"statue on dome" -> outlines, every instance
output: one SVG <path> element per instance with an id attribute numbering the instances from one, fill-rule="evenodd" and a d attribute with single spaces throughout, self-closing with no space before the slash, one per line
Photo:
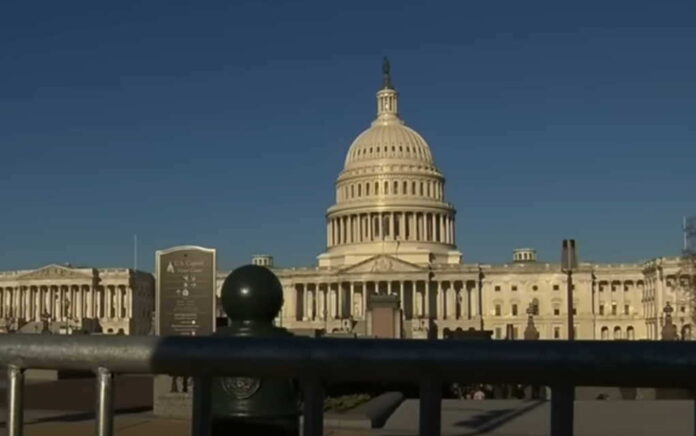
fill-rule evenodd
<path id="1" fill-rule="evenodd" d="M 384 77 L 383 85 L 385 89 L 393 89 L 392 82 L 391 84 L 390 67 L 390 63 L 386 55 L 383 59 L 383 63 L 382 67 L 383 73 L 383 79 Z"/>

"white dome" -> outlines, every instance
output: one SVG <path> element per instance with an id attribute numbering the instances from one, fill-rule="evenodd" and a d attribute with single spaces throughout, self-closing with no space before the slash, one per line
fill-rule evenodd
<path id="1" fill-rule="evenodd" d="M 319 256 L 319 267 L 337 267 L 355 264 L 373 257 L 386 254 L 418 265 L 447 264 L 460 263 L 461 253 L 456 248 L 454 227 L 456 211 L 453 206 L 445 201 L 445 179 L 435 165 L 429 145 L 422 136 L 403 122 L 398 111 L 398 94 L 390 82 L 389 65 L 385 62 L 383 88 L 377 92 L 377 118 L 352 143 L 347 153 L 344 168 L 340 173 L 335 185 L 336 201 L 327 211 L 327 251 Z"/>
<path id="2" fill-rule="evenodd" d="M 345 168 L 348 169 L 352 166 L 374 160 L 394 159 L 407 160 L 432 166 L 433 162 L 431 151 L 425 139 L 418 133 L 405 125 L 399 119 L 392 122 L 376 122 L 356 138 L 350 147 L 345 160 Z"/>

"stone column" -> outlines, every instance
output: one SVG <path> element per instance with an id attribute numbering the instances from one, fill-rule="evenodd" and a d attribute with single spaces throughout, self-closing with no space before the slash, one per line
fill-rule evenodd
<path id="1" fill-rule="evenodd" d="M 345 294 L 344 283 L 339 281 L 336 285 L 337 285 L 337 316 L 340 320 L 345 317 Z"/>
<path id="2" fill-rule="evenodd" d="M 309 320 L 309 293 L 307 284 L 306 283 L 301 285 L 302 286 L 303 304 L 303 312 L 302 316 L 305 321 Z"/>
<path id="3" fill-rule="evenodd" d="M 355 215 L 356 219 L 355 225 L 356 227 L 356 242 L 358 243 L 362 242 L 363 235 L 362 232 L 362 213 L 361 215 L 360 213 Z"/>
<path id="4" fill-rule="evenodd" d="M 436 241 L 437 232 L 436 234 L 437 227 L 437 223 L 436 216 L 435 212 L 430 214 L 431 218 L 431 236 L 430 240 L 432 241 Z"/>
<path id="5" fill-rule="evenodd" d="M 367 295 L 368 291 L 367 282 L 363 281 L 365 282 L 362 282 L 362 300 L 361 315 L 363 319 L 366 319 L 367 311 Z"/>
<path id="6" fill-rule="evenodd" d="M 445 319 L 444 312 L 444 296 L 442 282 L 440 281 L 435 282 L 436 290 L 436 296 L 437 300 L 436 301 L 437 313 L 436 315 L 437 319 Z"/>
<path id="7" fill-rule="evenodd" d="M 405 293 L 404 289 L 405 285 L 405 281 L 398 281 L 399 293 L 400 302 L 399 305 L 401 309 L 402 313 L 405 313 L 405 305 L 404 301 Z"/>
<path id="8" fill-rule="evenodd" d="M 328 309 L 330 319 L 336 319 L 338 312 L 337 307 L 337 303 L 338 297 L 337 299 L 338 290 L 333 288 L 332 283 L 327 283 L 327 291 L 328 297 L 327 295 L 329 310 Z"/>
<path id="9" fill-rule="evenodd" d="M 117 303 L 118 307 L 117 312 L 117 318 L 121 319 L 124 318 L 125 293 L 125 290 L 123 286 L 118 286 L 117 289 Z"/>
<path id="10" fill-rule="evenodd" d="M 355 287 L 355 283 L 351 281 L 349 285 L 348 310 L 349 316 L 356 317 L 357 315 L 354 311 Z"/>
<path id="11" fill-rule="evenodd" d="M 396 224 L 395 213 L 393 212 L 389 212 L 388 215 L 389 216 L 390 228 L 389 236 L 390 240 L 396 240 L 396 227 L 395 229 Z"/>
<path id="12" fill-rule="evenodd" d="M 63 317 L 64 299 L 63 286 L 61 285 L 62 286 L 57 286 L 56 313 L 56 319 L 60 321 L 62 321 Z"/>
<path id="13" fill-rule="evenodd" d="M 26 320 L 30 320 L 30 296 L 29 291 L 27 287 L 21 287 L 20 285 L 20 289 L 22 293 L 22 299 L 24 303 L 24 305 L 22 313 L 22 318 Z"/>
<path id="14" fill-rule="evenodd" d="M 427 226 L 426 213 L 420 213 L 420 236 L 419 240 L 422 241 L 427 241 L 427 235 L 426 228 Z"/>
<path id="15" fill-rule="evenodd" d="M 387 282 L 387 294 L 390 295 L 392 294 L 392 282 L 393 281 L 389 280 Z"/>
<path id="16" fill-rule="evenodd" d="M 431 282 L 425 280 L 424 285 L 424 311 L 425 315 L 424 315 L 426 318 L 430 318 L 432 314 L 431 315 L 431 311 L 430 288 Z"/>
<path id="17" fill-rule="evenodd" d="M 477 287 L 472 287 L 474 288 L 470 289 L 471 295 L 471 317 L 473 318 L 479 315 L 483 316 L 483 314 L 478 312 L 478 291 Z M 465 282 L 463 284 L 468 290 L 468 284 Z"/>
<path id="18" fill-rule="evenodd" d="M 383 218 L 383 214 L 381 213 L 377 213 L 377 235 L 376 235 L 379 239 L 383 240 L 384 239 Z"/>
<path id="19" fill-rule="evenodd" d="M 446 224 L 447 242 L 448 244 L 452 244 L 451 231 L 451 218 L 448 214 L 446 217 Z"/>
<path id="20" fill-rule="evenodd" d="M 439 215 L 438 216 L 438 221 L 440 232 L 440 236 L 439 241 L 442 242 L 446 242 L 445 229 L 445 215 L 441 214 Z"/>

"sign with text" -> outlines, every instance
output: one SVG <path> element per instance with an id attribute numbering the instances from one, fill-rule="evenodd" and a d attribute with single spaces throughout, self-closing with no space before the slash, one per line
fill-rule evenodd
<path id="1" fill-rule="evenodd" d="M 214 249 L 190 246 L 182 246 L 156 252 L 157 284 L 157 335 L 163 335 L 204 336 L 213 334 L 215 327 L 216 253 Z"/>

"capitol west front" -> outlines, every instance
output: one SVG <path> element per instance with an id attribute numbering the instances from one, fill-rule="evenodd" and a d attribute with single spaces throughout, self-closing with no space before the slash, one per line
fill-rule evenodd
<path id="1" fill-rule="evenodd" d="M 377 93 L 377 115 L 371 125 L 354 140 L 347 153 L 344 166 L 337 179 L 335 204 L 326 212 L 327 250 L 318 256 L 318 266 L 308 268 L 272 268 L 283 283 L 285 302 L 279 323 L 290 329 L 314 329 L 328 332 L 375 336 L 372 301 L 387 295 L 399 303 L 392 337 L 409 338 L 443 337 L 446 330 L 491 329 L 494 338 L 521 338 L 531 313 L 542 340 L 567 338 L 566 277 L 559 264 L 538 263 L 534 249 L 514 249 L 512 263 L 499 265 L 462 263 L 462 253 L 457 249 L 455 229 L 456 208 L 446 201 L 445 177 L 437 167 L 430 147 L 421 135 L 406 125 L 400 115 L 398 95 L 386 70 L 382 88 Z M 646 263 L 612 265 L 581 263 L 574 275 L 574 319 L 577 339 L 659 339 L 664 307 L 668 302 L 674 309 L 673 318 L 684 337 L 691 337 L 691 323 L 688 287 L 680 273 L 680 258 L 657 258 Z M 272 257 L 258 256 L 254 262 L 272 267 Z"/>
<path id="2" fill-rule="evenodd" d="M 429 144 L 419 133 L 407 126 L 400 116 L 398 94 L 386 69 L 382 88 L 377 93 L 377 114 L 371 125 L 354 140 L 347 152 L 344 167 L 337 177 L 335 203 L 326 212 L 326 250 L 318 256 L 317 266 L 304 268 L 275 268 L 271 256 L 256 256 L 253 262 L 271 268 L 284 286 L 284 304 L 277 323 L 291 330 L 337 334 L 405 338 L 442 337 L 449 330 L 491 330 L 494 338 L 521 338 L 531 313 L 541 339 L 567 339 L 566 277 L 558 264 L 538 263 L 534 249 L 517 249 L 510 264 L 467 264 L 456 246 L 456 207 L 446 201 L 445 177 L 438 169 Z M 149 274 L 127 270 L 73 268 L 69 266 L 52 265 L 32 271 L 0 272 L 0 319 L 6 329 L 34 323 L 59 323 L 58 332 L 67 333 L 72 325 L 83 330 L 142 335 L 150 331 L 154 304 L 154 282 Z M 664 316 L 663 309 L 669 302 L 674 311 L 672 316 L 682 337 L 691 338 L 691 313 L 688 277 L 682 276 L 680 258 L 659 258 L 643 263 L 602 265 L 582 262 L 573 274 L 576 339 L 659 339 Z M 218 294 L 227 272 L 218 273 Z M 97 329 L 85 329 L 87 318 Z"/>

